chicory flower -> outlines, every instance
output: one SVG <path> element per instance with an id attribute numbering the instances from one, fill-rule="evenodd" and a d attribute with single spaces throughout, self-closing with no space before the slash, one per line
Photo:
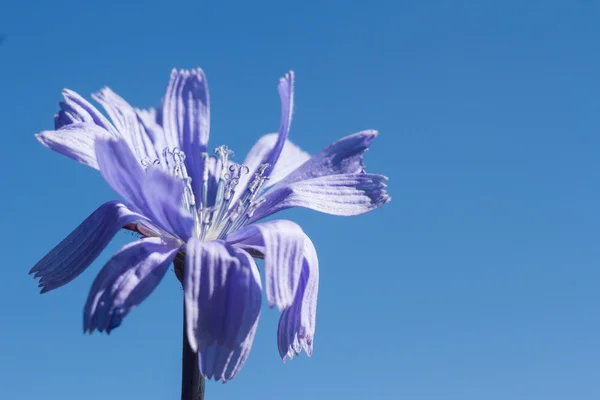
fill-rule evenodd
<path id="1" fill-rule="evenodd" d="M 227 381 L 239 371 L 248 356 L 258 322 L 263 288 L 254 257 L 264 258 L 264 289 L 269 306 L 276 307 L 282 312 L 278 328 L 278 349 L 283 360 L 304 351 L 311 356 L 314 336 L 319 276 L 317 256 L 312 242 L 296 223 L 286 220 L 259 221 L 279 211 L 292 207 L 304 207 L 335 215 L 358 215 L 379 207 L 390 200 L 385 189 L 385 176 L 365 173 L 362 155 L 376 137 L 376 131 L 364 131 L 343 138 L 311 157 L 287 139 L 293 110 L 294 76 L 292 71 L 281 79 L 278 87 L 282 105 L 279 132 L 261 137 L 241 165 L 230 161 L 231 152 L 227 146 L 219 146 L 210 157 L 207 146 L 209 135 L 209 102 L 207 82 L 203 70 L 173 71 L 161 107 L 149 110 L 135 109 L 107 87 L 92 96 L 103 106 L 111 121 L 74 91 L 66 90 L 55 121 L 55 130 L 41 132 L 35 136 L 44 146 L 100 171 L 109 186 L 125 200 L 104 203 L 31 269 L 44 293 L 69 283 L 90 265 L 121 228 L 137 231 L 142 238 L 123 247 L 104 266 L 93 283 L 84 309 L 84 331 L 109 331 L 120 325 L 125 316 L 148 296 L 160 282 L 176 257 L 184 258 L 183 282 L 188 342 L 199 357 L 200 371 L 206 378 Z"/>

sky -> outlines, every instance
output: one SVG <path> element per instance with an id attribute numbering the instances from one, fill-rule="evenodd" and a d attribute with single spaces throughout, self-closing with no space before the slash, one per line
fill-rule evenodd
<path id="1" fill-rule="evenodd" d="M 235 150 L 238 162 L 261 135 L 278 130 L 279 118 L 278 79 L 292 68 L 296 74 L 295 114 L 289 139 L 313 154 L 344 135 L 375 128 L 380 134 L 366 155 L 367 171 L 387 175 L 392 202 L 373 212 L 356 217 L 337 217 L 306 210 L 285 211 L 281 216 L 299 222 L 318 250 L 321 271 L 314 353 L 282 364 L 275 343 L 279 312 L 264 306 L 252 352 L 242 372 L 227 384 L 208 382 L 206 399 L 362 399 L 459 400 L 600 399 L 600 209 L 600 113 L 600 3 L 589 1 L 395 1 L 391 0 L 215 1 L 57 1 L 34 0 L 0 4 L 0 95 L 1 247 L 3 258 L 0 282 L 0 399 L 174 399 L 179 397 L 183 290 L 173 275 L 169 273 L 154 293 L 110 335 L 83 335 L 82 312 L 92 280 L 110 256 L 133 237 L 121 232 L 93 265 L 71 284 L 41 296 L 28 270 L 103 202 L 117 198 L 97 172 L 45 148 L 32 135 L 51 128 L 63 87 L 87 96 L 107 85 L 137 107 L 151 107 L 161 100 L 171 68 L 202 67 L 208 76 L 211 100 L 211 147 L 226 144 Z"/>

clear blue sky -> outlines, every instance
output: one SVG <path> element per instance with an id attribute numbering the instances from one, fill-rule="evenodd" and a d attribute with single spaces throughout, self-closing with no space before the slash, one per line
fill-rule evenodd
<path id="1" fill-rule="evenodd" d="M 600 399 L 600 178 L 600 24 L 600 4 L 590 1 L 295 1 L 149 1 L 55 2 L 40 1 L 4 2 L 0 7 L 0 32 L 8 36 L 0 46 L 0 90 L 2 195 L 0 199 L 2 262 L 0 284 L 0 399 L 176 399 L 179 395 L 182 290 L 172 275 L 111 336 L 82 334 L 82 310 L 92 280 L 109 255 L 132 238 L 121 233 L 90 269 L 68 286 L 42 296 L 27 271 L 99 204 L 115 197 L 97 172 L 41 147 L 32 134 L 51 127 L 62 88 L 67 87 L 87 96 L 106 84 L 137 107 L 153 106 L 162 96 L 171 67 L 203 67 L 208 75 L 212 107 L 211 145 L 226 144 L 236 149 L 239 161 L 259 136 L 277 130 L 279 119 L 278 78 L 291 68 L 297 72 L 296 111 L 290 138 L 309 152 L 315 152 L 338 138 L 369 127 L 381 131 L 366 159 L 367 171 L 388 174 L 392 202 L 380 210 L 355 218 L 332 217 L 309 211 L 286 212 L 312 237 L 320 256 L 321 280 L 314 355 L 282 364 L 276 350 L 277 311 L 264 309 L 251 355 L 240 375 L 226 385 L 207 383 L 207 399 L 379 399 L 442 400 Z"/>

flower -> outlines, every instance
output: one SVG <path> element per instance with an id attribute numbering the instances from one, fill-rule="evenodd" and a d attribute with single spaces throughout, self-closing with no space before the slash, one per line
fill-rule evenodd
<path id="1" fill-rule="evenodd" d="M 378 134 L 374 131 L 364 131 L 343 138 L 312 157 L 287 140 L 293 110 L 294 76 L 292 71 L 279 81 L 282 114 L 278 133 L 263 136 L 249 152 L 242 165 L 230 161 L 231 151 L 225 146 L 217 146 L 214 157 L 208 155 L 209 119 L 209 100 L 206 79 L 201 69 L 172 71 L 162 105 L 156 109 L 142 110 L 134 108 L 106 87 L 92 97 L 104 107 L 111 121 L 75 92 L 66 89 L 55 122 L 55 130 L 41 132 L 35 136 L 45 146 L 100 171 L 106 183 L 125 200 L 104 203 L 31 269 L 44 293 L 66 284 L 87 269 L 121 228 L 137 231 L 142 238 L 123 247 L 104 266 L 93 283 L 84 309 L 84 331 L 109 331 L 121 324 L 123 318 L 153 291 L 177 256 L 185 260 L 183 279 L 187 336 L 192 349 L 199 353 L 200 372 L 208 379 L 227 381 L 239 371 L 248 356 L 258 321 L 263 289 L 258 269 L 253 257 L 264 258 L 264 289 L 268 303 L 282 312 L 278 328 L 278 349 L 283 360 L 304 351 L 311 356 L 314 336 L 319 274 L 317 255 L 312 242 L 296 223 L 286 220 L 259 221 L 281 210 L 292 207 L 304 207 L 335 215 L 357 215 L 377 208 L 390 200 L 385 189 L 385 176 L 365 173 L 362 155 Z"/>

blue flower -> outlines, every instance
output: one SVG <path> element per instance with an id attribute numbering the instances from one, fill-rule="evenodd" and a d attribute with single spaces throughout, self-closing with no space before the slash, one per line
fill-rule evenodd
<path id="1" fill-rule="evenodd" d="M 278 349 L 283 360 L 301 352 L 312 354 L 319 278 L 318 261 L 314 245 L 298 225 L 288 220 L 259 221 L 275 212 L 292 207 L 304 207 L 335 215 L 357 215 L 377 208 L 390 200 L 385 190 L 385 176 L 365 173 L 362 155 L 376 137 L 376 131 L 359 132 L 339 140 L 312 157 L 287 140 L 293 107 L 293 72 L 288 73 L 278 84 L 282 114 L 278 133 L 263 136 L 250 151 L 242 165 L 230 161 L 231 151 L 225 146 L 217 147 L 212 157 L 207 152 L 209 133 L 209 100 L 206 79 L 201 69 L 188 71 L 173 71 L 161 107 L 149 110 L 135 109 L 107 87 L 92 97 L 104 107 L 111 121 L 75 92 L 66 89 L 55 122 L 55 130 L 41 132 L 35 136 L 45 146 L 100 171 L 106 182 L 125 200 L 104 203 L 31 269 L 44 293 L 67 284 L 88 268 L 118 231 L 125 228 L 138 232 L 142 238 L 125 246 L 110 259 L 93 282 L 84 310 L 84 331 L 110 332 L 155 289 L 177 256 L 184 260 L 183 281 L 188 340 L 193 350 L 199 353 L 200 371 L 206 378 L 227 381 L 239 371 L 248 356 L 258 322 L 263 288 L 258 269 L 253 257 L 264 258 L 264 290 L 270 307 L 276 307 L 282 312 L 278 329 Z"/>

